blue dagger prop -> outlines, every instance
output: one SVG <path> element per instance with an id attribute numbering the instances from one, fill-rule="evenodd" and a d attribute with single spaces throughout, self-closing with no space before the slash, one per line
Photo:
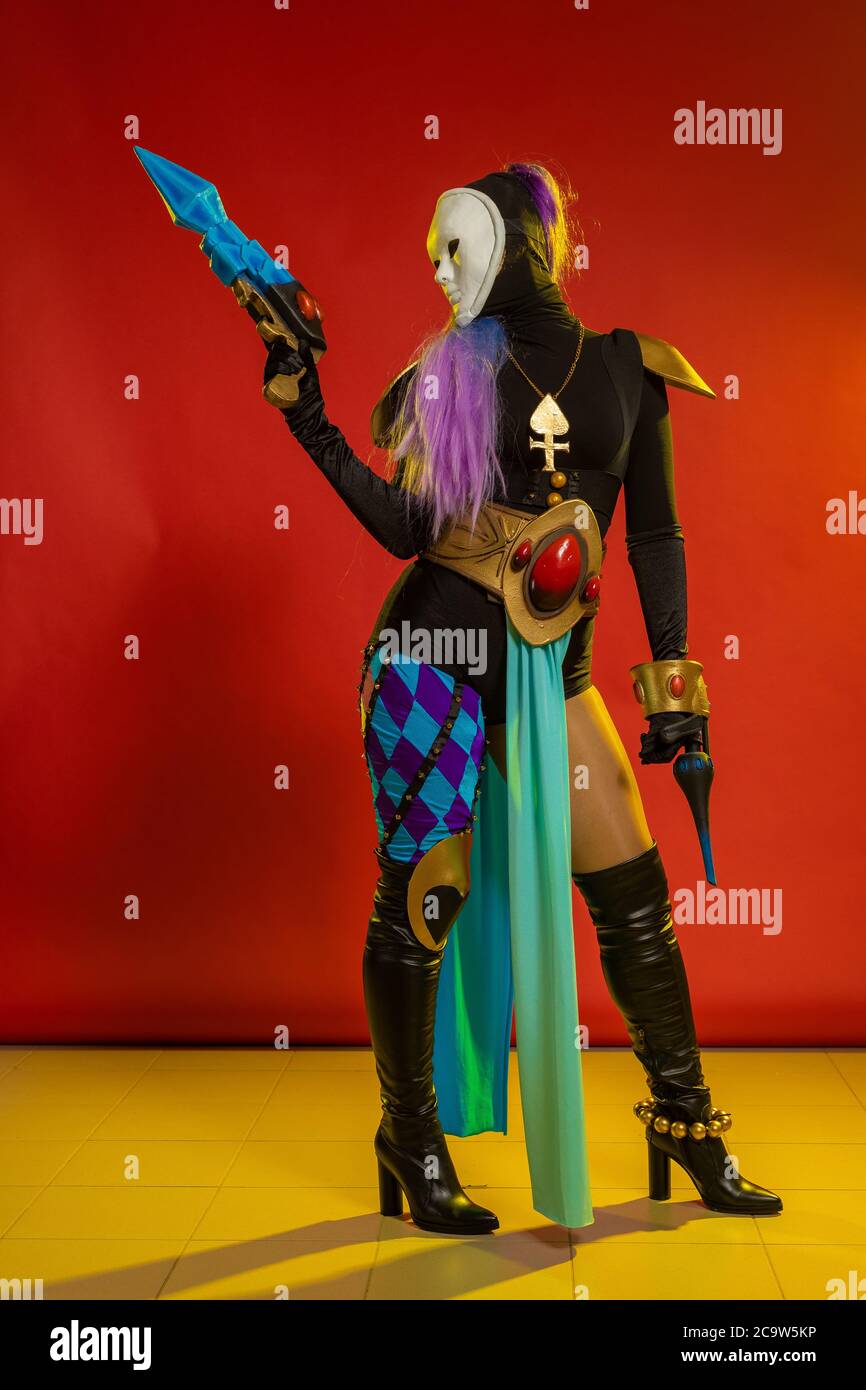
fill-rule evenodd
<path id="1" fill-rule="evenodd" d="M 254 318 L 259 334 L 269 346 L 280 339 L 296 351 L 302 338 L 308 340 L 316 362 L 326 349 L 319 304 L 299 280 L 278 264 L 258 242 L 246 238 L 237 225 L 228 219 L 216 187 L 185 168 L 137 145 L 134 152 L 161 196 L 175 225 L 201 234 L 200 247 L 220 281 L 231 288 L 239 304 Z M 277 375 L 264 388 L 265 399 L 280 409 L 291 408 L 298 400 L 298 383 L 306 368 L 295 376 Z"/>

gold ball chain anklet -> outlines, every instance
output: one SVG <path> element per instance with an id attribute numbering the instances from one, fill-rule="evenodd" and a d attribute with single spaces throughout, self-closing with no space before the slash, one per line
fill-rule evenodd
<path id="1" fill-rule="evenodd" d="M 675 1139 L 684 1139 L 689 1137 L 696 1141 L 701 1141 L 708 1137 L 717 1138 L 732 1128 L 732 1118 L 731 1113 L 714 1108 L 710 1120 L 705 1124 L 699 1121 L 689 1124 L 682 1121 L 672 1121 L 663 1114 L 658 1114 L 655 1107 L 656 1103 L 648 1098 L 635 1104 L 633 1108 L 636 1116 L 645 1126 L 652 1126 L 657 1133 L 664 1134 L 669 1132 Z"/>

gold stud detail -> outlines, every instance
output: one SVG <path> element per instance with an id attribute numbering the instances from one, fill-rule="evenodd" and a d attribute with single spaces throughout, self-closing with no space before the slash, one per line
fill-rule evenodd
<path id="1" fill-rule="evenodd" d="M 555 491 L 551 491 L 546 498 L 546 504 L 549 509 L 560 504 L 564 501 L 561 493 Z"/>
<path id="2" fill-rule="evenodd" d="M 653 1122 L 653 1127 L 655 1131 L 661 1134 L 664 1134 L 669 1132 L 671 1128 L 671 1122 L 664 1116 L 656 1116 Z"/>
<path id="3" fill-rule="evenodd" d="M 676 1121 L 671 1126 L 670 1132 L 672 1136 L 678 1139 L 682 1139 L 685 1138 L 688 1132 L 688 1127 L 683 1121 Z"/>
<path id="4" fill-rule="evenodd" d="M 568 482 L 567 475 L 560 471 L 556 471 L 551 474 L 550 481 L 551 487 L 555 489 L 560 490 L 566 487 Z"/>
<path id="5" fill-rule="evenodd" d="M 689 1133 L 692 1139 L 696 1141 L 701 1141 L 705 1139 L 707 1132 L 706 1126 L 700 1122 L 695 1122 L 689 1126 Z"/>

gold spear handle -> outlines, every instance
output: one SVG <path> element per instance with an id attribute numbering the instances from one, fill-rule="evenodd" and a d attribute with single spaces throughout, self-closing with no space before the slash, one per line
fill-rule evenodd
<path id="1" fill-rule="evenodd" d="M 297 351 L 299 346 L 298 338 L 264 296 L 246 279 L 239 277 L 231 285 L 239 306 L 247 310 L 256 322 L 256 331 L 269 348 L 275 341 L 283 341 L 290 348 Z M 299 383 L 307 369 L 303 367 L 295 375 L 281 374 L 272 377 L 263 389 L 263 396 L 273 406 L 282 410 L 289 409 L 297 403 L 299 392 Z M 320 349 L 312 348 L 313 359 L 317 362 L 322 354 Z"/>

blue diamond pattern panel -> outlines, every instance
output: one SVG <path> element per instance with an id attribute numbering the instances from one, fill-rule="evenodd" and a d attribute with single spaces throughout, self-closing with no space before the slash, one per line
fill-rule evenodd
<path id="1" fill-rule="evenodd" d="M 393 821 L 406 790 L 413 782 L 450 714 L 455 690 L 454 677 L 431 666 L 400 655 L 391 662 L 384 661 L 378 648 L 370 661 L 370 674 L 375 682 L 382 678 L 365 731 L 365 750 L 380 841 Z M 416 863 L 438 842 L 469 827 L 485 748 L 484 721 L 479 696 L 468 684 L 464 686 L 451 729 L 437 759 L 410 801 L 398 826 L 385 848 L 388 856 L 400 862 Z"/>

